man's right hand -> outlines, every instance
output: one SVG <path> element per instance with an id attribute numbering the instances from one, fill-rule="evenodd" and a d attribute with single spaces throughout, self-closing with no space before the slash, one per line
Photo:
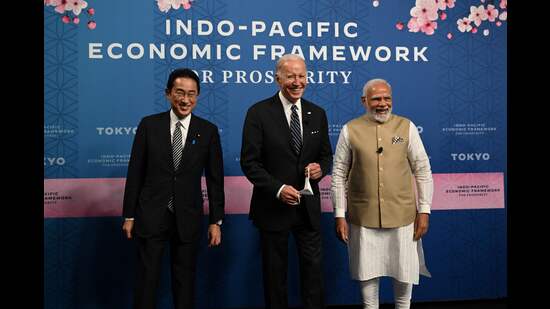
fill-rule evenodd
<path id="1" fill-rule="evenodd" d="M 130 239 L 132 238 L 132 233 L 134 222 L 134 220 L 125 220 L 122 228 L 125 233 L 127 238 Z"/>
<path id="2" fill-rule="evenodd" d="M 289 185 L 284 185 L 284 186 L 280 193 L 279 198 L 280 200 L 286 204 L 291 205 L 298 205 L 300 202 L 300 194 L 298 190 Z"/>
<path id="3" fill-rule="evenodd" d="M 346 221 L 345 218 L 335 218 L 335 229 L 336 235 L 338 239 L 346 244 L 347 244 L 349 239 L 348 236 L 348 226 Z"/>

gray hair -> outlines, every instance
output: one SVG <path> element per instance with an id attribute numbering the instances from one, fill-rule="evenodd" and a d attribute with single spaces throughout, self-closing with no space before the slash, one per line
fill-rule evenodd
<path id="1" fill-rule="evenodd" d="M 280 71 L 282 67 L 287 61 L 294 60 L 300 60 L 304 62 L 305 65 L 305 59 L 300 56 L 296 54 L 285 54 L 277 61 L 276 66 L 276 74 Z"/>
<path id="2" fill-rule="evenodd" d="M 363 89 L 363 96 L 366 96 L 369 89 L 373 87 L 375 84 L 379 84 L 382 83 L 387 85 L 391 93 L 392 89 L 391 86 L 386 80 L 378 78 L 377 78 L 369 80 L 364 86 Z"/>

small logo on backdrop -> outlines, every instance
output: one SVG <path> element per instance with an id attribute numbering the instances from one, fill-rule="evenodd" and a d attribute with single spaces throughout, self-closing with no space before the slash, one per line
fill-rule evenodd
<path id="1" fill-rule="evenodd" d="M 97 130 L 98 135 L 109 135 L 107 136 L 116 135 L 128 135 L 132 134 L 135 135 L 137 130 L 137 127 L 96 127 L 96 132 Z"/>
<path id="2" fill-rule="evenodd" d="M 452 156 L 453 161 L 483 161 L 481 160 L 486 161 L 490 160 L 490 154 L 488 153 L 451 153 L 451 158 Z"/>
<path id="3" fill-rule="evenodd" d="M 44 157 L 44 166 L 61 166 L 65 165 L 66 161 L 64 157 Z"/>
<path id="4" fill-rule="evenodd" d="M 53 205 L 57 204 L 57 202 L 64 200 L 72 200 L 72 196 L 70 195 L 61 193 L 57 191 L 45 191 L 44 194 L 44 205 Z"/>

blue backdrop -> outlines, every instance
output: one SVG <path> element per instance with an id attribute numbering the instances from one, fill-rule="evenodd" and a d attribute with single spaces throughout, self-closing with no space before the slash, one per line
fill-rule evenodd
<path id="1" fill-rule="evenodd" d="M 243 176 L 238 162 L 244 116 L 250 104 L 276 93 L 277 87 L 272 78 L 276 59 L 271 52 L 302 50 L 311 75 L 304 97 L 320 105 L 328 112 L 331 142 L 334 148 L 342 125 L 365 112 L 360 103 L 362 87 L 367 80 L 378 77 L 388 80 L 393 88 L 394 113 L 411 118 L 419 128 L 435 174 L 503 173 L 506 189 L 506 60 L 506 22 L 483 20 L 476 33 L 459 31 L 456 21 L 470 14 L 470 7 L 493 4 L 502 13 L 499 1 L 456 1 L 454 8 L 441 9 L 434 35 L 407 31 L 414 1 L 380 1 L 379 7 L 367 0 L 329 1 L 251 1 L 195 0 L 189 9 L 179 8 L 162 12 L 157 1 L 89 1 L 79 17 L 81 23 L 63 23 L 62 16 L 75 17 L 74 11 L 56 12 L 52 6 L 44 6 L 44 97 L 45 125 L 44 164 L 45 188 L 54 181 L 70 183 L 79 180 L 124 178 L 136 126 L 143 116 L 167 110 L 169 106 L 163 92 L 169 71 L 179 67 L 189 67 L 197 71 L 203 80 L 199 101 L 195 113 L 212 121 L 220 128 L 226 176 Z M 116 216 L 80 215 L 50 215 L 45 195 L 44 243 L 45 308 L 130 308 L 134 278 L 135 248 L 133 243 L 125 240 L 121 231 L 122 219 Z M 489 298 L 506 297 L 506 207 L 471 209 L 466 205 L 461 209 L 432 211 L 430 230 L 424 240 L 425 260 L 434 278 L 423 278 L 413 291 L 413 301 Z M 197 288 L 199 308 L 262 307 L 263 303 L 258 235 L 245 214 L 230 214 L 224 221 L 222 247 L 207 250 L 205 241 L 200 252 Z M 324 276 L 327 304 L 354 304 L 360 301 L 357 284 L 349 279 L 346 248 L 334 237 L 332 213 L 323 213 Z M 291 241 L 289 292 L 291 306 L 299 305 L 297 264 L 294 245 Z M 166 269 L 159 295 L 161 308 L 171 308 L 168 267 L 165 262 Z M 382 281 L 381 300 L 387 302 L 393 298 L 388 281 Z M 94 22 L 97 28 L 88 30 L 88 22 Z M 314 55 L 326 51 L 326 59 Z"/>

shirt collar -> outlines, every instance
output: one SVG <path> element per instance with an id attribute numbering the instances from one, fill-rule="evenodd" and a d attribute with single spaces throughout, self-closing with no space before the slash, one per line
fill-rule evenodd
<path id="1" fill-rule="evenodd" d="M 296 105 L 298 110 L 301 110 L 301 99 L 298 99 L 295 104 L 291 102 L 285 97 L 284 96 L 280 90 L 278 94 L 281 101 L 285 110 L 291 110 L 289 109 L 293 106 L 291 105 Z"/>
<path id="2" fill-rule="evenodd" d="M 188 129 L 190 123 L 191 115 L 192 114 L 190 114 L 182 119 L 179 119 L 176 115 L 172 109 L 170 111 L 170 124 L 171 128 L 175 126 L 176 122 L 178 122 L 179 121 L 182 125 L 184 129 Z"/>

